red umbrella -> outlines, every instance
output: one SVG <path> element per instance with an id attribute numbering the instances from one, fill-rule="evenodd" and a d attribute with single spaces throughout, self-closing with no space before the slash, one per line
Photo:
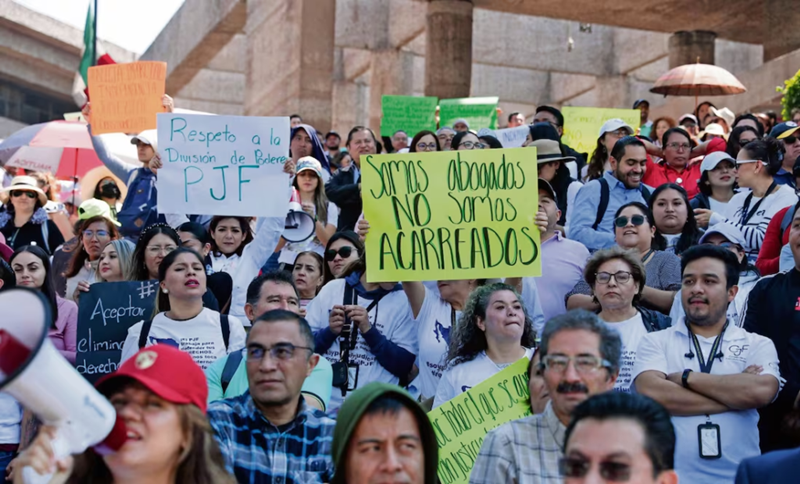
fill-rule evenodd
<path id="1" fill-rule="evenodd" d="M 61 178 L 80 177 L 93 168 L 102 165 L 95 152 L 85 123 L 74 121 L 63 121 L 59 120 L 25 127 L 13 134 L 0 144 L 0 165 L 14 166 L 37 171 L 49 171 Z"/>

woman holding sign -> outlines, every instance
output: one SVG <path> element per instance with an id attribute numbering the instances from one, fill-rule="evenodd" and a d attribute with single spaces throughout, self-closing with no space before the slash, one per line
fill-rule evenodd
<path id="1" fill-rule="evenodd" d="M 49 256 L 41 247 L 29 245 L 20 248 L 12 255 L 9 262 L 15 273 L 17 286 L 21 286 L 38 291 L 49 301 L 52 313 L 52 321 L 48 336 L 56 348 L 67 360 L 74 364 L 76 359 L 76 343 L 78 308 L 74 302 L 66 300 L 56 294 Z"/>
<path id="2" fill-rule="evenodd" d="M 155 344 L 166 343 L 190 354 L 198 365 L 204 369 L 221 356 L 243 348 L 246 336 L 242 323 L 238 319 L 204 307 L 202 298 L 206 292 L 206 277 L 203 259 L 199 254 L 189 248 L 179 248 L 170 252 L 163 260 L 158 270 L 159 291 L 156 302 L 156 315 L 152 320 L 131 326 L 122 349 L 122 362 L 142 348 Z"/>
<path id="3" fill-rule="evenodd" d="M 535 344 L 535 334 L 532 321 L 521 301 L 519 294 L 512 286 L 502 283 L 493 283 L 476 289 L 471 294 L 454 331 L 450 338 L 449 350 L 447 361 L 448 367 L 439 381 L 434 402 L 435 408 L 496 374 L 523 357 L 532 358 Z"/>

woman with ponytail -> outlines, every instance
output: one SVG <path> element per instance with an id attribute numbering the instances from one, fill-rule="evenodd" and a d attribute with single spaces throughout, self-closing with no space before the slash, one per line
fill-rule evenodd
<path id="1" fill-rule="evenodd" d="M 783 160 L 783 148 L 780 142 L 773 138 L 748 142 L 739 152 L 737 158 L 738 182 L 740 187 L 749 189 L 734 195 L 723 213 L 713 213 L 710 218 L 709 226 L 722 222 L 729 223 L 739 228 L 743 233 L 745 242 L 744 248 L 749 262 L 754 264 L 759 253 L 768 226 L 773 216 L 782 209 L 796 203 L 798 199 L 792 187 L 785 185 L 778 185 L 773 177 L 781 168 Z"/>

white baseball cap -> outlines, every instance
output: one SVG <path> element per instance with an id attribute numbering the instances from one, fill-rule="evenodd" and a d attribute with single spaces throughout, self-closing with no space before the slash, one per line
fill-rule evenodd
<path id="1" fill-rule="evenodd" d="M 732 158 L 729 154 L 723 151 L 717 151 L 707 155 L 703 160 L 701 164 L 701 174 L 707 171 L 715 169 L 720 162 L 725 161 L 730 161 L 735 167 L 736 163 L 736 160 Z"/>
<path id="2" fill-rule="evenodd" d="M 599 133 L 598 138 L 603 137 L 603 135 L 609 132 L 613 132 L 623 128 L 628 132 L 628 135 L 633 135 L 634 131 L 626 122 L 621 119 L 617 118 L 613 118 L 606 121 L 602 126 Z"/>
<path id="3" fill-rule="evenodd" d="M 738 245 L 743 248 L 746 245 L 744 237 L 740 229 L 729 223 L 722 222 L 716 224 L 708 229 L 698 242 L 702 245 L 708 237 L 713 234 L 719 234 L 726 238 L 730 242 Z"/>

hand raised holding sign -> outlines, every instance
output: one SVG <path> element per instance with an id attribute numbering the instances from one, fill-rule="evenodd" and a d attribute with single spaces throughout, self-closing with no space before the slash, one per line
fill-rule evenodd
<path id="1" fill-rule="evenodd" d="M 360 219 L 357 224 L 357 229 L 356 231 L 361 241 L 363 242 L 369 232 L 370 226 L 369 222 L 365 219 Z"/>
<path id="2" fill-rule="evenodd" d="M 169 95 L 165 94 L 162 97 L 162 104 L 165 108 L 165 112 L 169 112 L 170 113 L 174 112 L 174 100 Z"/>

